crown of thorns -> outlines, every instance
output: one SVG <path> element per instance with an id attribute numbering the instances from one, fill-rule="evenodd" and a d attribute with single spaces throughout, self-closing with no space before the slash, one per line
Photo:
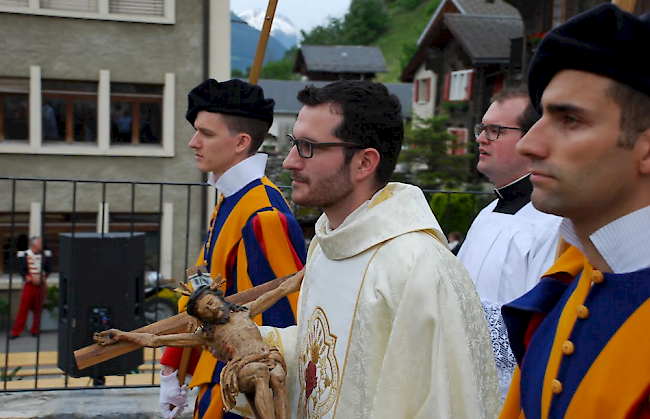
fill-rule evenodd
<path id="1" fill-rule="evenodd" d="M 188 314 L 193 317 L 197 317 L 196 311 L 198 302 L 206 293 L 211 293 L 223 299 L 224 295 L 220 287 L 225 281 L 221 279 L 221 276 L 217 276 L 213 281 L 211 285 L 202 285 L 193 291 L 186 283 L 181 282 L 181 286 L 185 289 L 176 288 L 175 291 L 181 294 L 189 297 L 189 299 L 186 308 Z"/>

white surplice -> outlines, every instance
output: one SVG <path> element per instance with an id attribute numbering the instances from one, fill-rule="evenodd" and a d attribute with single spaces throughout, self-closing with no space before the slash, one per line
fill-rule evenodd
<path id="1" fill-rule="evenodd" d="M 537 284 L 541 276 L 553 263 L 558 240 L 558 231 L 562 218 L 540 212 L 530 202 L 514 214 L 494 212 L 498 200 L 494 200 L 476 216 L 457 256 L 467 269 L 476 287 L 482 301 L 501 304 L 510 302 L 524 294 Z"/>
<path id="2" fill-rule="evenodd" d="M 510 348 L 508 335 L 501 313 L 501 306 L 518 298 L 534 287 L 544 273 L 553 264 L 558 241 L 558 231 L 562 218 L 537 211 L 530 201 L 513 214 L 495 212 L 498 200 L 494 200 L 476 217 L 458 254 L 458 258 L 468 271 L 475 285 L 484 307 L 490 330 L 500 386 L 501 398 L 505 400 L 516 364 L 516 360 Z"/>
<path id="3" fill-rule="evenodd" d="M 467 272 L 447 248 L 446 240 L 420 188 L 392 182 L 347 217 L 342 225 L 332 231 L 325 214 L 316 223 L 316 236 L 311 245 L 299 302 L 298 326 L 284 329 L 262 328 L 263 334 L 282 349 L 288 365 L 288 390 L 292 418 L 387 419 L 451 418 L 460 419 L 496 418 L 500 404 L 496 372 L 486 321 L 481 304 Z"/>

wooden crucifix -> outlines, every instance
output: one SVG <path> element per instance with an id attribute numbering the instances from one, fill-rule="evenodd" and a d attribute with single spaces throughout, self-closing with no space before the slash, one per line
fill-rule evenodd
<path id="1" fill-rule="evenodd" d="M 172 334 L 160 336 L 151 333 L 135 332 L 126 332 L 115 329 L 95 333 L 94 340 L 101 346 L 111 345 L 123 341 L 150 347 L 170 346 L 175 347 L 191 347 L 203 345 L 218 353 L 221 358 L 227 362 L 221 373 L 221 393 L 225 410 L 230 411 L 236 405 L 235 398 L 240 392 L 245 395 L 256 418 L 261 419 L 288 419 L 288 397 L 286 391 L 286 364 L 278 348 L 272 347 L 265 343 L 253 318 L 266 310 L 282 298 L 300 289 L 304 271 L 299 271 L 276 288 L 263 294 L 253 301 L 241 306 L 225 300 L 220 286 L 225 282 L 220 276 L 214 279 L 210 285 L 201 285 L 194 289 L 182 282 L 185 290 L 176 290 L 188 297 L 187 313 L 200 325 L 194 332 Z"/>
<path id="2" fill-rule="evenodd" d="M 113 345 L 107 346 L 102 346 L 95 344 L 76 350 L 74 354 L 77 365 L 80 370 L 114 358 L 133 351 L 144 346 L 136 343 L 122 341 Z M 277 289 L 289 279 L 298 276 L 302 279 L 302 271 L 279 278 L 225 298 L 230 303 L 241 305 L 252 302 L 264 295 L 266 299 L 277 296 Z M 155 335 L 166 335 L 187 332 L 193 318 L 185 312 L 176 315 L 135 330 L 132 332 L 143 333 L 147 333 Z M 295 290 L 299 290 L 300 283 Z"/>

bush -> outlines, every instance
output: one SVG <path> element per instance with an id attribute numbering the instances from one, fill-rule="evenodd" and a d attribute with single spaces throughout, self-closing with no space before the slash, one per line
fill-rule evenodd
<path id="1" fill-rule="evenodd" d="M 0 298 L 0 315 L 7 315 L 8 313 L 8 303 L 6 299 L 2 298 Z"/>
<path id="2" fill-rule="evenodd" d="M 465 236 L 473 220 L 481 209 L 490 202 L 490 197 L 486 198 L 486 195 L 478 195 L 457 193 L 453 194 L 438 193 L 433 195 L 430 201 L 430 206 L 446 235 L 452 231 L 459 231 Z"/>
<path id="3" fill-rule="evenodd" d="M 51 285 L 47 287 L 45 299 L 43 307 L 53 312 L 57 310 L 58 308 L 59 294 L 59 290 L 58 286 Z"/>

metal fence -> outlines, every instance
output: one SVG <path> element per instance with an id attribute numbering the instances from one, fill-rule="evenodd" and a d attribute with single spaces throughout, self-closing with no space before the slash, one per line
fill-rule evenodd
<path id="1" fill-rule="evenodd" d="M 154 386 L 159 384 L 158 362 L 163 350 L 144 349 L 144 364 L 119 376 L 75 378 L 65 374 L 58 366 L 59 341 L 63 333 L 60 320 L 48 327 L 45 312 L 39 319 L 38 332 L 34 339 L 28 335 L 11 340 L 11 330 L 18 306 L 23 282 L 16 268 L 16 253 L 26 249 L 29 237 L 36 235 L 43 238 L 43 247 L 53 252 L 53 273 L 47 281 L 44 305 L 54 311 L 58 286 L 58 234 L 92 232 L 101 235 L 114 232 L 145 233 L 145 270 L 156 275 L 151 295 L 156 296 L 164 288 L 160 282 L 170 281 L 176 284 L 184 277 L 185 268 L 192 265 L 204 238 L 207 220 L 209 189 L 205 184 L 191 183 L 79 180 L 0 177 L 0 239 L 3 245 L 2 262 L 0 266 L 0 308 L 2 329 L 0 333 L 0 392 L 89 388 L 98 385 L 109 387 L 131 387 Z M 445 233 L 457 229 L 464 233 L 475 216 L 493 197 L 490 192 L 469 192 L 424 190 Z M 313 225 L 320 211 L 299 207 L 290 202 L 308 240 L 313 232 Z M 290 187 L 279 186 L 290 200 Z M 151 321 L 159 320 L 157 306 Z M 99 284 L 96 292 L 101 293 L 102 288 Z M 25 328 L 32 326 L 28 320 Z"/>

